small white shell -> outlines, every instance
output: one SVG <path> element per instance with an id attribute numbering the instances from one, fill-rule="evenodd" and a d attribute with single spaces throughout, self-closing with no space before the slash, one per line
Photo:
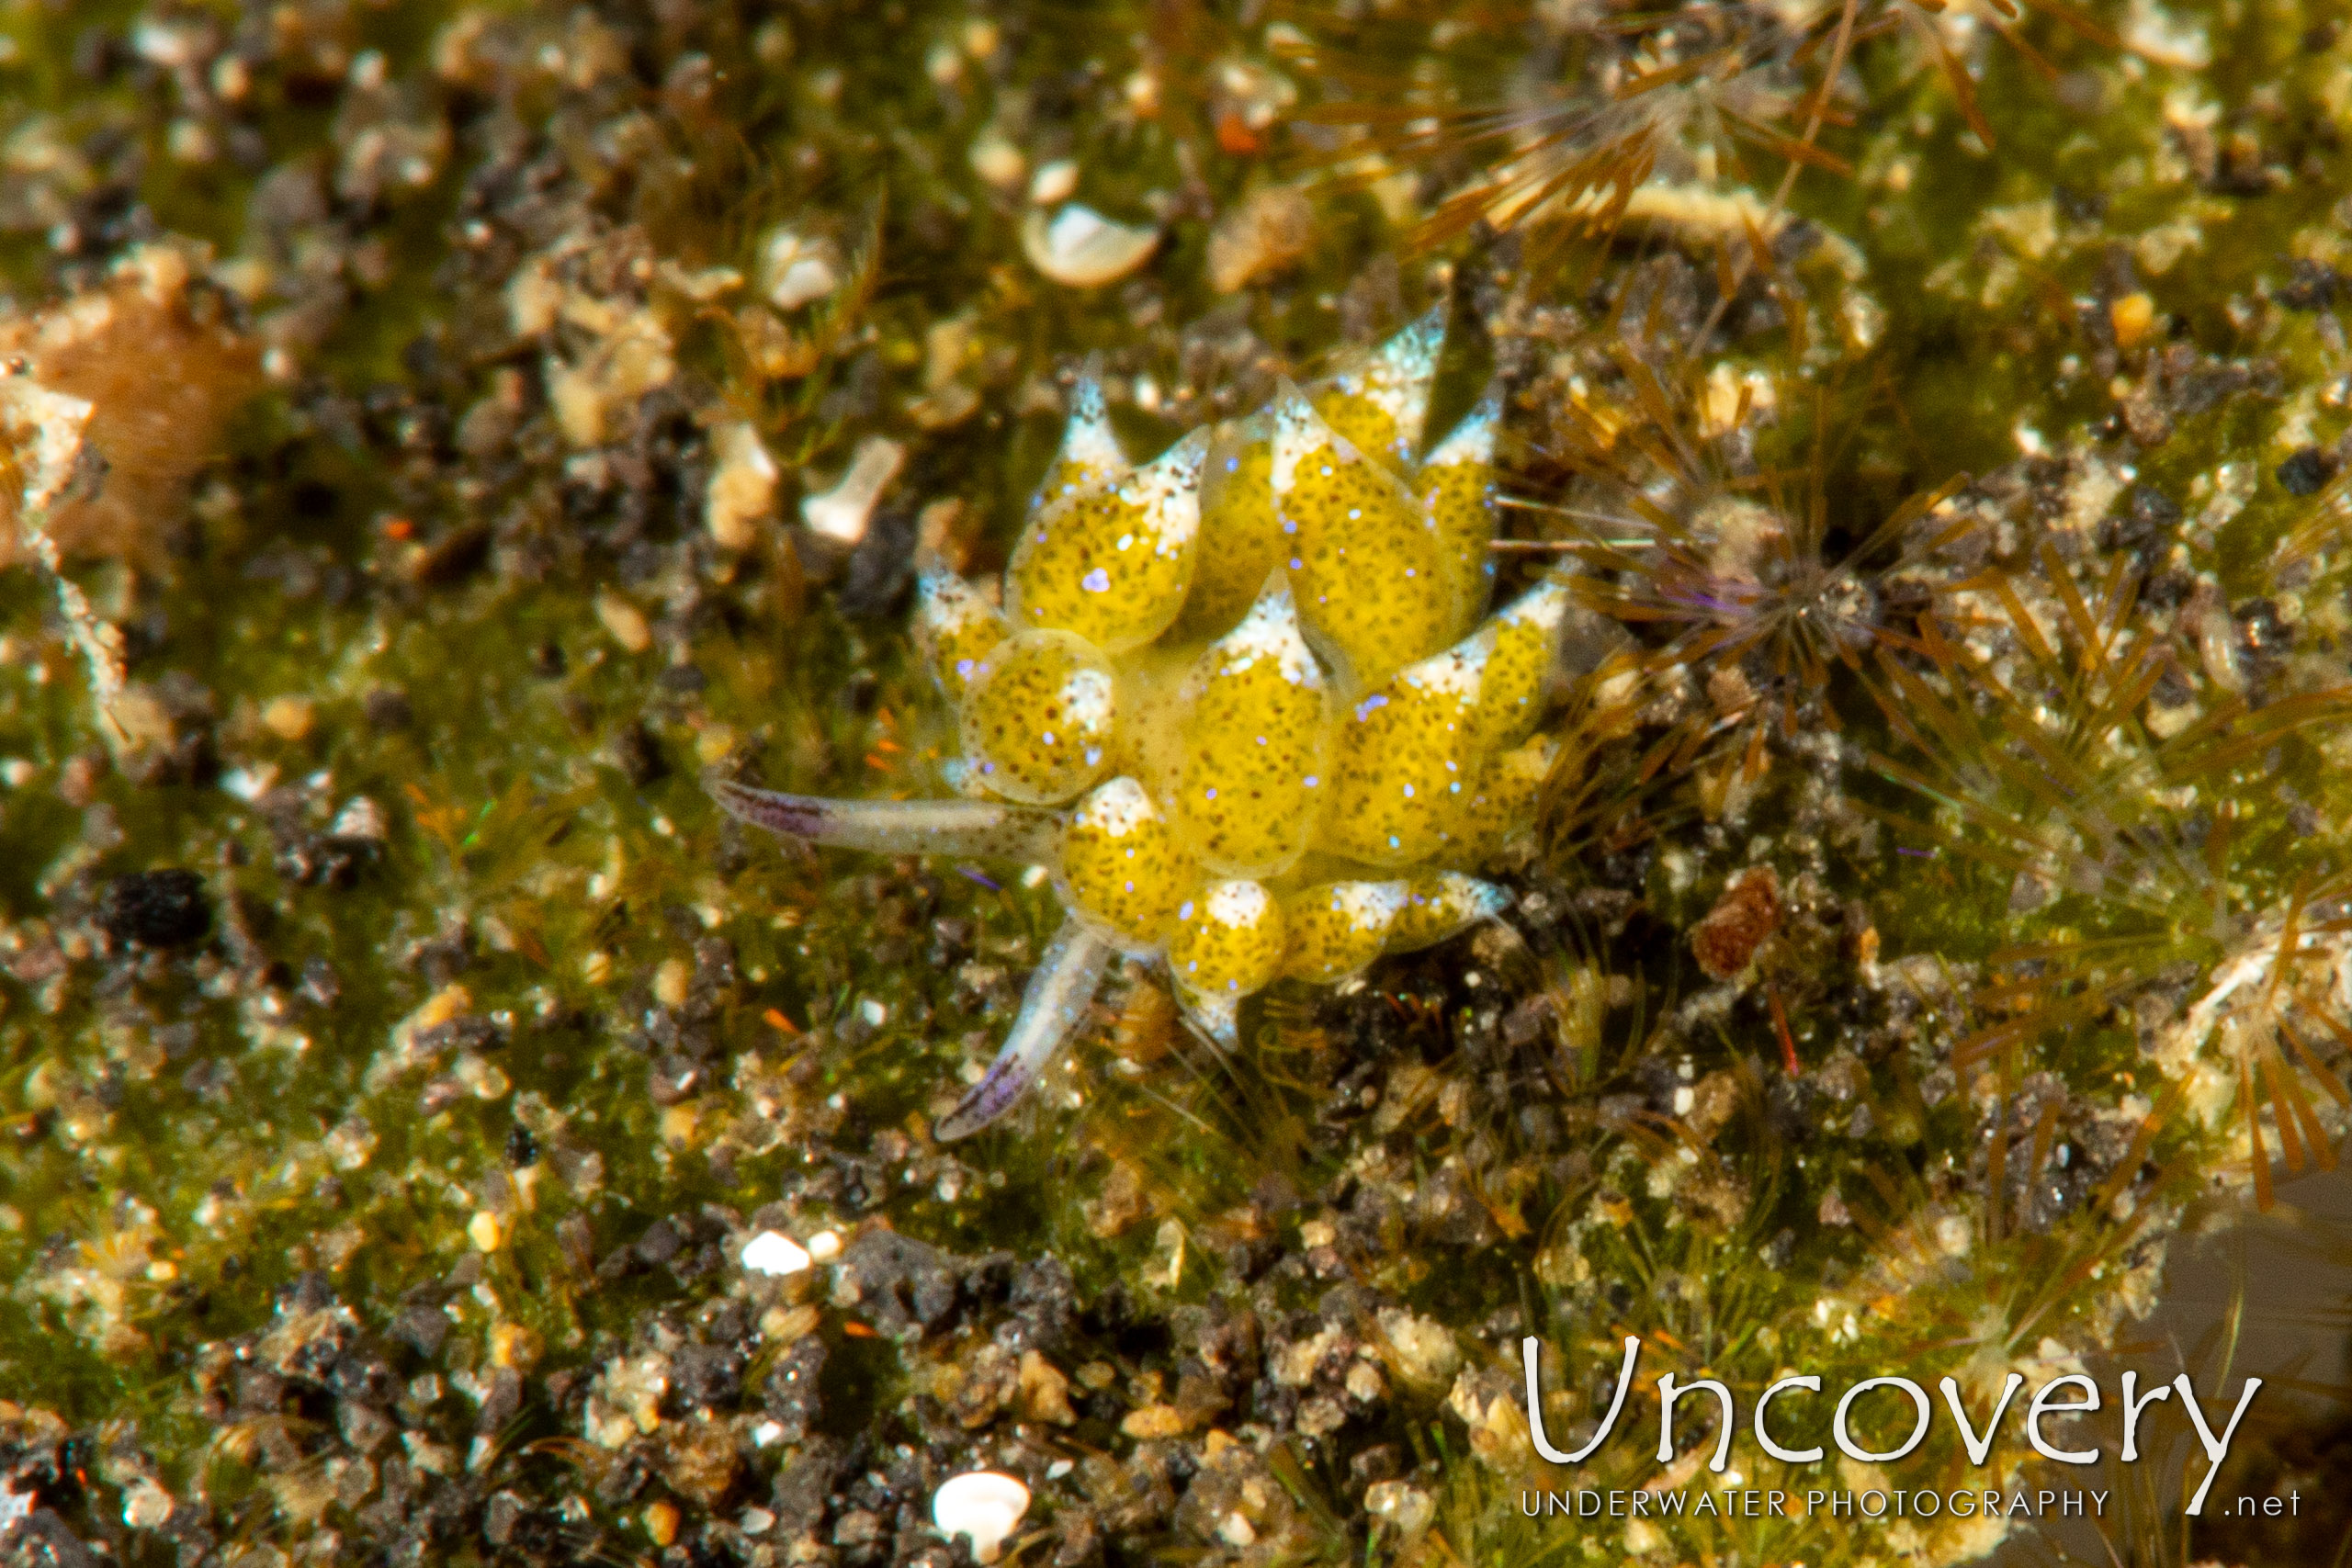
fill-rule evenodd
<path id="1" fill-rule="evenodd" d="M 1076 192 L 1080 176 L 1080 167 L 1074 160 L 1061 159 L 1040 166 L 1032 178 L 1027 195 L 1033 206 L 1048 207 L 1066 200 Z"/>
<path id="2" fill-rule="evenodd" d="M 1003 1541 L 1018 1525 L 1030 1505 L 1031 1495 L 1025 1485 L 1012 1477 L 991 1472 L 974 1472 L 956 1475 L 942 1484 L 933 1497 L 933 1521 L 944 1536 L 965 1535 L 970 1540 L 974 1557 L 983 1564 L 995 1562 Z"/>
<path id="3" fill-rule="evenodd" d="M 1081 204 L 1069 203 L 1048 220 L 1043 211 L 1033 211 L 1023 222 L 1022 235 L 1024 253 L 1033 265 L 1049 279 L 1072 287 L 1091 288 L 1113 282 L 1138 269 L 1160 241 L 1158 229 L 1132 227 L 1111 220 Z"/>
<path id="4" fill-rule="evenodd" d="M 967 152 L 967 159 L 974 171 L 989 185 L 1008 193 L 1019 186 L 1027 171 L 1026 158 L 1017 146 L 1000 132 L 990 129 L 974 141 Z"/>
<path id="5" fill-rule="evenodd" d="M 800 504 L 803 521 L 810 530 L 847 545 L 855 545 L 863 537 L 878 496 L 897 474 L 905 458 L 905 449 L 900 444 L 884 437 L 869 436 L 859 443 L 849 468 L 831 490 L 805 496 Z"/>
<path id="6" fill-rule="evenodd" d="M 761 288 L 776 310 L 787 311 L 832 293 L 842 282 L 829 245 L 807 238 L 786 228 L 772 231 L 763 242 L 759 269 Z"/>
<path id="7" fill-rule="evenodd" d="M 805 1271 L 812 1266 L 809 1253 L 791 1238 L 779 1232 L 768 1230 L 760 1233 L 745 1244 L 740 1255 L 742 1265 L 747 1270 L 769 1276 L 788 1276 Z"/>
<path id="8" fill-rule="evenodd" d="M 772 510 L 780 472 L 750 423 L 732 420 L 713 431 L 709 444 L 717 464 L 706 491 L 705 523 L 708 532 L 717 544 L 729 550 L 745 550 L 757 541 L 757 525 Z"/>

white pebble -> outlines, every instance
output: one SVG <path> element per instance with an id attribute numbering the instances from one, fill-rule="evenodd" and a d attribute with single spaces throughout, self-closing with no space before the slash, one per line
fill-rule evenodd
<path id="1" fill-rule="evenodd" d="M 787 311 L 832 293 L 842 282 L 829 244 L 811 240 L 786 228 L 769 232 L 763 244 L 759 268 L 760 289 L 776 309 Z"/>
<path id="2" fill-rule="evenodd" d="M 837 1232 L 828 1230 L 819 1232 L 808 1240 L 808 1248 L 810 1258 L 819 1262 L 826 1262 L 838 1256 L 842 1251 L 842 1242 Z"/>
<path id="3" fill-rule="evenodd" d="M 1018 186 L 1026 169 L 1026 161 L 1020 150 L 1002 135 L 992 130 L 984 134 L 973 143 L 967 154 L 969 164 L 986 182 L 1001 190 L 1008 191 Z"/>
<path id="4" fill-rule="evenodd" d="M 1091 288 L 1114 281 L 1138 269 L 1160 242 L 1158 229 L 1128 226 L 1114 221 L 1079 203 L 1066 205 L 1049 220 L 1042 211 L 1032 211 L 1023 227 L 1023 252 L 1035 266 L 1051 280 L 1073 287 Z"/>
<path id="5" fill-rule="evenodd" d="M 1033 175 L 1028 191 L 1028 199 L 1034 205 L 1042 207 L 1052 206 L 1066 200 L 1075 193 L 1079 181 L 1080 171 L 1076 161 L 1062 159 L 1041 165 Z"/>
<path id="6" fill-rule="evenodd" d="M 785 1428 L 780 1423 L 771 1420 L 761 1423 L 753 1431 L 755 1446 L 763 1449 L 772 1446 L 782 1439 L 785 1434 Z"/>
<path id="7" fill-rule="evenodd" d="M 807 1270 L 811 1265 L 811 1253 L 783 1234 L 770 1230 L 762 1232 L 744 1245 L 741 1256 L 742 1266 L 752 1271 L 771 1276 L 787 1276 Z"/>
<path id="8" fill-rule="evenodd" d="M 933 1497 L 933 1521 L 942 1534 L 950 1538 L 959 1534 L 968 1537 L 975 1559 L 983 1564 L 995 1562 L 1003 1541 L 1017 1527 L 1031 1501 L 1027 1487 L 1012 1477 L 991 1472 L 974 1472 L 957 1475 L 944 1483 Z"/>
<path id="9" fill-rule="evenodd" d="M 860 442 L 848 469 L 831 490 L 805 496 L 800 505 L 803 521 L 812 531 L 851 546 L 862 539 L 879 495 L 896 475 L 904 460 L 905 451 L 900 444 L 884 437 L 870 436 Z"/>
<path id="10" fill-rule="evenodd" d="M 382 842 L 387 838 L 387 822 L 381 807 L 368 796 L 356 795 L 346 802 L 330 827 L 330 835 L 375 842 Z"/>
<path id="11" fill-rule="evenodd" d="M 734 420 L 714 430 L 709 446 L 717 462 L 706 491 L 705 523 L 709 535 L 724 549 L 743 550 L 757 543 L 758 525 L 773 508 L 779 470 L 750 423 Z"/>

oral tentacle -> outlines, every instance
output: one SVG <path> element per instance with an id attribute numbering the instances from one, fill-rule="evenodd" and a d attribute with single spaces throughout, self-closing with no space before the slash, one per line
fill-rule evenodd
<path id="1" fill-rule="evenodd" d="M 1053 864 L 1063 827 L 1061 813 L 977 800 L 845 800 L 764 791 L 725 781 L 712 781 L 709 791 L 728 813 L 747 823 L 808 842 L 892 854 L 927 853 Z"/>
<path id="2" fill-rule="evenodd" d="M 1022 1007 L 1005 1043 L 982 1079 L 948 1115 L 934 1123 L 933 1137 L 943 1143 L 966 1137 L 997 1120 L 1019 1101 L 1046 1066 L 1081 1026 L 1115 949 L 1076 919 L 1062 925 L 1024 989 Z"/>

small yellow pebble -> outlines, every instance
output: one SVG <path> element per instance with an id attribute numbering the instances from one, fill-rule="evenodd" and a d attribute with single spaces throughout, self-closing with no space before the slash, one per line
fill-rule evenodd
<path id="1" fill-rule="evenodd" d="M 726 761 L 737 749 L 741 738 L 732 727 L 723 724 L 710 724 L 701 730 L 695 739 L 695 750 L 697 761 L 706 766 L 715 766 Z"/>
<path id="2" fill-rule="evenodd" d="M 599 593 L 594 603 L 595 614 L 607 631 L 628 653 L 640 653 L 650 647 L 652 639 L 650 626 L 645 615 L 633 604 L 614 592 Z"/>
<path id="3" fill-rule="evenodd" d="M 2145 291 L 2136 291 L 2112 300 L 2109 311 L 2111 327 L 2119 348 L 2127 353 L 2134 350 L 2148 339 L 2155 322 L 2154 301 Z"/>
<path id="4" fill-rule="evenodd" d="M 643 1512 L 642 1520 L 648 1535 L 655 1545 L 666 1548 L 676 1540 L 681 1515 L 677 1506 L 664 1498 L 650 1504 Z"/>
<path id="5" fill-rule="evenodd" d="M 537 1333 L 526 1325 L 509 1321 L 502 1321 L 493 1326 L 489 1337 L 489 1349 L 493 1365 L 526 1371 L 538 1361 L 542 1348 L 542 1341 Z"/>
<path id="6" fill-rule="evenodd" d="M 1141 1438 L 1170 1438 L 1180 1436 L 1190 1425 L 1181 1411 L 1166 1404 L 1154 1404 L 1131 1411 L 1121 1422 L 1121 1433 L 1130 1437 Z"/>
<path id="7" fill-rule="evenodd" d="M 693 967 L 687 961 L 674 956 L 665 960 L 657 967 L 652 985 L 654 998 L 661 1005 L 673 1010 L 682 1007 L 687 999 Z"/>
<path id="8" fill-rule="evenodd" d="M 472 1000 L 469 990 L 461 984 L 453 982 L 440 988 L 412 1015 L 411 1022 L 416 1031 L 421 1032 L 441 1026 L 462 1015 L 469 1010 Z"/>
<path id="9" fill-rule="evenodd" d="M 760 1319 L 760 1328 L 763 1338 L 775 1347 L 787 1347 L 815 1330 L 820 1319 L 820 1310 L 810 1303 L 797 1306 L 770 1308 Z"/>
<path id="10" fill-rule="evenodd" d="M 486 1253 L 495 1251 L 504 1239 L 504 1229 L 499 1217 L 489 1210 L 475 1212 L 467 1227 L 468 1235 L 477 1250 Z"/>
<path id="11" fill-rule="evenodd" d="M 263 707 L 260 717 L 263 726 L 283 740 L 299 741 L 310 734 L 315 723 L 315 705 L 307 699 L 292 696 L 281 696 L 272 700 Z"/>

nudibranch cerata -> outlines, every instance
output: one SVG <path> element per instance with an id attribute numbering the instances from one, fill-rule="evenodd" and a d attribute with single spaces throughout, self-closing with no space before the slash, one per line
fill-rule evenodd
<path id="1" fill-rule="evenodd" d="M 1566 603 L 1566 584 L 1549 580 L 1482 621 L 1490 591 L 1498 400 L 1490 396 L 1425 452 L 1421 436 L 1444 327 L 1435 311 L 1306 393 L 1289 387 L 1261 414 L 1189 436 L 1138 466 L 1120 447 L 1091 376 L 1076 386 L 1063 444 L 1034 499 L 997 598 L 930 561 L 919 572 L 916 633 L 941 691 L 956 710 L 961 754 L 943 770 L 955 799 L 857 801 L 781 795 L 719 782 L 717 798 L 741 819 L 819 844 L 1030 863 L 1048 868 L 1067 918 L 1031 979 L 1006 1043 L 987 1074 L 934 1131 L 942 1140 L 970 1134 L 1011 1108 L 1087 1014 L 1103 972 L 1117 954 L 1161 966 L 1187 1020 L 1211 1042 L 1234 1047 L 1241 1000 L 1280 978 L 1331 986 L 1361 972 L 1378 956 L 1431 945 L 1501 911 L 1504 891 L 1476 876 L 1528 821 L 1555 743 L 1532 739 Z"/>

